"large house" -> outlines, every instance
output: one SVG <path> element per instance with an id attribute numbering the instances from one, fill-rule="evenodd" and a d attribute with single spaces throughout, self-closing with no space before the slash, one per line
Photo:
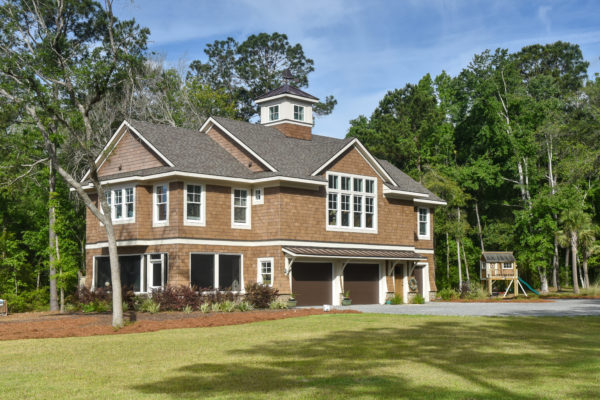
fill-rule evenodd
<path id="1" fill-rule="evenodd" d="M 427 300 L 436 293 L 433 242 L 433 208 L 446 203 L 388 162 L 376 158 L 355 138 L 338 139 L 313 134 L 313 105 L 318 99 L 291 85 L 287 84 L 255 100 L 260 109 L 260 124 L 254 124 L 218 117 L 210 117 L 198 131 L 134 121 L 124 121 L 96 161 L 101 180 L 105 185 L 117 236 L 123 285 L 133 286 L 136 292 L 147 293 L 167 285 L 190 285 L 203 289 L 244 291 L 246 284 L 258 282 L 276 287 L 282 295 L 295 294 L 299 305 L 340 304 L 342 295 L 349 290 L 353 304 L 383 303 L 397 292 L 407 301 L 418 292 Z M 111 281 L 105 228 L 87 211 L 86 285 L 92 289 L 105 286 Z M 85 189 L 94 192 L 89 183 Z"/>

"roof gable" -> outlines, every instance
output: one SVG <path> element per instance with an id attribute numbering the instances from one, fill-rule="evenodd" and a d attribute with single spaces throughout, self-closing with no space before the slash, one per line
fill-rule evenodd
<path id="1" fill-rule="evenodd" d="M 163 166 L 174 166 L 174 164 L 166 157 L 151 143 L 143 136 L 127 121 L 124 120 L 97 157 L 95 162 L 98 173 L 104 176 L 110 175 L 114 173 L 121 173 Z M 89 176 L 91 170 L 88 170 L 81 180 L 83 183 Z M 139 159 L 131 159 L 131 153 L 132 151 L 139 155 Z M 118 148 L 119 155 L 115 154 Z M 109 162 L 105 169 L 104 167 L 107 162 Z M 126 167 L 127 171 L 122 170 Z M 147 166 L 144 162 L 148 162 Z"/>

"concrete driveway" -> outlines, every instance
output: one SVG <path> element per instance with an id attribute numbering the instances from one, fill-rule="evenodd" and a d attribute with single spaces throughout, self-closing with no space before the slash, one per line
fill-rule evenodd
<path id="1" fill-rule="evenodd" d="M 430 315 L 453 316 L 600 316 L 600 300 L 573 299 L 575 300 L 555 300 L 547 302 L 515 303 L 489 303 L 473 303 L 431 302 L 423 305 L 357 305 L 335 308 L 352 309 L 367 313 L 399 314 L 408 315 Z"/>

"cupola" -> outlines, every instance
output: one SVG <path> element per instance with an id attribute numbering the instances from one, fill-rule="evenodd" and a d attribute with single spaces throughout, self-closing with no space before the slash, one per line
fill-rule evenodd
<path id="1" fill-rule="evenodd" d="M 314 124 L 312 108 L 314 103 L 317 103 L 319 99 L 289 84 L 293 78 L 289 70 L 283 72 L 284 85 L 261 96 L 255 99 L 255 103 L 260 106 L 260 124 L 267 126 L 271 126 L 279 130 L 285 135 L 292 138 L 307 140 L 312 140 L 312 128 Z"/>

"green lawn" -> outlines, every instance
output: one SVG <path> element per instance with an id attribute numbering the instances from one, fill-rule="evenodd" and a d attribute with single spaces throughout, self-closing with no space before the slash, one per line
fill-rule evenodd
<path id="1" fill-rule="evenodd" d="M 0 342 L 0 399 L 30 399 L 241 398 L 297 398 L 482 399 L 598 398 L 600 391 L 600 318 L 476 318 L 340 314 L 307 317 L 234 326 L 163 331 L 153 333 L 76 338 L 11 341 Z"/>

